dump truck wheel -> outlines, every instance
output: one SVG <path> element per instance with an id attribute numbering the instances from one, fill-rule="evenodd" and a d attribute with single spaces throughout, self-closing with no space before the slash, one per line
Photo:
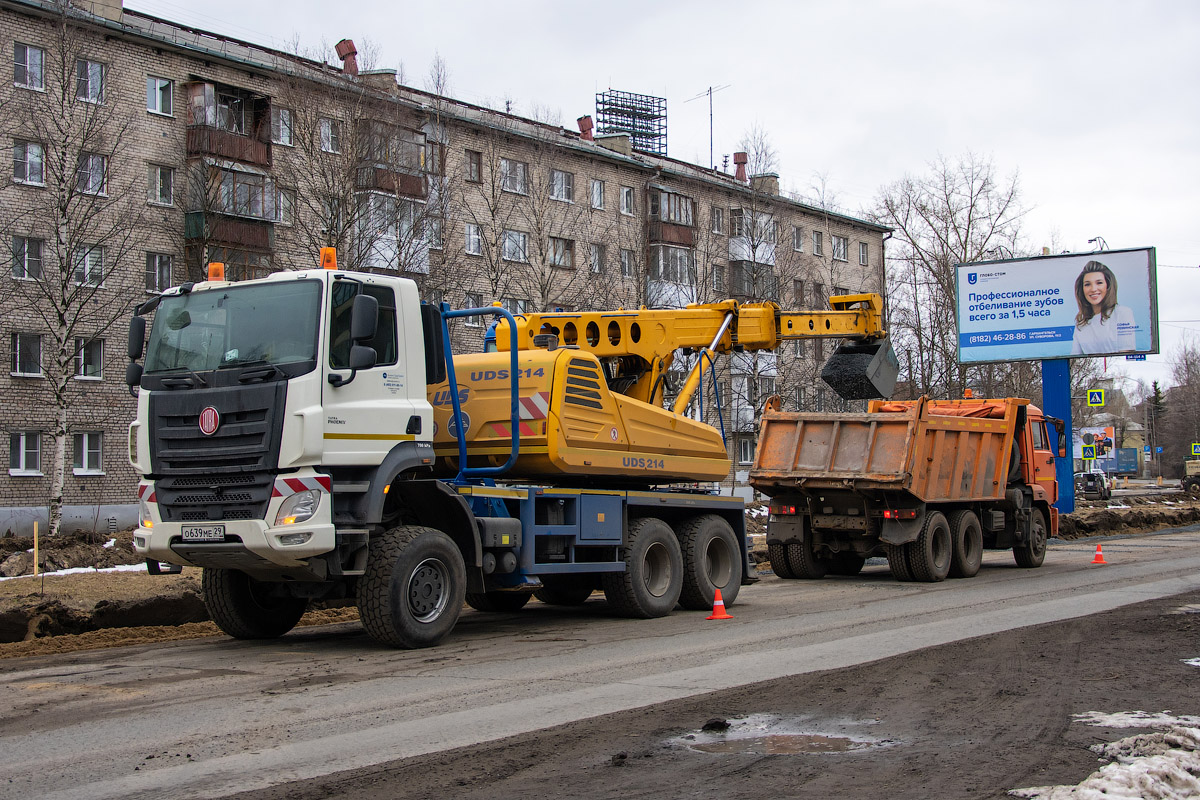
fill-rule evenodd
<path id="1" fill-rule="evenodd" d="M 610 605 L 619 615 L 638 618 L 652 618 L 665 616 L 673 610 L 679 599 L 683 583 L 683 559 L 679 542 L 671 528 L 662 520 L 652 517 L 636 518 L 630 522 L 623 556 L 625 571 L 617 573 L 603 573 L 601 577 L 602 588 Z"/>
<path id="2" fill-rule="evenodd" d="M 816 557 L 812 544 L 812 534 L 807 523 L 803 527 L 800 543 L 790 543 L 786 545 L 787 559 L 794 576 L 801 579 L 819 579 L 825 577 L 828 567 L 828 561 Z"/>
<path id="3" fill-rule="evenodd" d="M 786 545 L 781 543 L 774 543 L 767 546 L 768 552 L 768 557 L 773 571 L 780 579 L 793 579 L 797 576 L 791 569 L 787 559 Z"/>
<path id="4" fill-rule="evenodd" d="M 842 576 L 855 576 L 860 573 L 866 561 L 865 557 L 864 557 L 849 552 L 845 553 L 840 553 L 828 560 L 828 571 L 832 574 Z"/>
<path id="5" fill-rule="evenodd" d="M 524 607 L 532 596 L 531 592 L 503 592 L 496 591 L 483 593 L 465 593 L 465 600 L 466 604 L 476 610 L 484 612 L 513 612 L 518 611 Z"/>
<path id="6" fill-rule="evenodd" d="M 586 602 L 596 588 L 597 583 L 593 575 L 573 576 L 543 576 L 541 579 L 543 586 L 534 592 L 534 597 L 545 604 L 561 606 L 578 606 Z"/>
<path id="7" fill-rule="evenodd" d="M 213 621 L 225 633 L 237 639 L 265 639 L 276 638 L 293 629 L 309 605 L 306 599 L 276 595 L 272 590 L 282 587 L 255 580 L 240 570 L 205 567 L 202 572 L 201 587 L 202 598 Z"/>
<path id="8" fill-rule="evenodd" d="M 1013 551 L 1015 560 L 1018 566 L 1025 568 L 1035 568 L 1041 566 L 1044 561 L 1047 547 L 1048 533 L 1044 513 L 1039 509 L 1034 509 L 1032 513 L 1031 528 L 1028 540 L 1024 543 L 1014 546 Z"/>
<path id="9" fill-rule="evenodd" d="M 712 513 L 690 518 L 678 527 L 677 533 L 683 558 L 683 583 L 679 603 L 687 610 L 712 610 L 716 591 L 720 588 L 724 605 L 729 606 L 737 598 L 742 578 L 742 552 L 732 528 L 726 520 Z"/>
<path id="10" fill-rule="evenodd" d="M 889 567 L 893 575 L 898 581 L 905 582 L 911 582 L 914 578 L 908 562 L 907 545 L 897 545 L 885 544 Z"/>
<path id="11" fill-rule="evenodd" d="M 977 574 L 982 564 L 983 548 L 982 529 L 977 515 L 971 511 L 961 510 L 951 513 L 948 520 L 952 536 L 953 548 L 949 574 L 950 578 L 969 578 Z"/>
<path id="12" fill-rule="evenodd" d="M 936 511 L 927 514 L 921 531 L 916 540 L 906 545 L 909 566 L 914 579 L 921 582 L 938 582 L 944 580 L 949 573 L 953 551 L 953 547 L 949 525 L 944 514 Z"/>
<path id="13" fill-rule="evenodd" d="M 1187 485 L 1186 490 L 1187 494 L 1193 499 L 1200 499 L 1200 481 L 1192 481 Z"/>
<path id="14" fill-rule="evenodd" d="M 401 526 L 385 532 L 371 540 L 365 574 L 358 581 L 357 603 L 363 627 L 372 638 L 387 645 L 413 649 L 435 645 L 450 633 L 457 621 L 465 598 L 466 575 L 462 555 L 452 540 L 444 533 L 432 528 L 417 526 Z"/>

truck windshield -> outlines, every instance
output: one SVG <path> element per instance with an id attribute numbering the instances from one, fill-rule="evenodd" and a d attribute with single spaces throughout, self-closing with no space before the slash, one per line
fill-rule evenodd
<path id="1" fill-rule="evenodd" d="M 199 372 L 251 364 L 290 364 L 309 361 L 315 369 L 321 290 L 319 281 L 308 280 L 227 287 L 164 297 L 157 308 L 144 365 L 147 374 L 187 371 Z"/>

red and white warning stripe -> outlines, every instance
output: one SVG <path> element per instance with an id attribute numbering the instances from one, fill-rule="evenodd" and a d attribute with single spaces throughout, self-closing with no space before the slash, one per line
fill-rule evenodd
<path id="1" fill-rule="evenodd" d="M 139 483 L 138 488 L 137 495 L 140 500 L 144 500 L 149 503 L 156 503 L 156 494 L 152 483 Z"/>
<path id="2" fill-rule="evenodd" d="M 273 498 L 292 494 L 308 490 L 313 490 L 331 493 L 332 489 L 332 479 L 328 476 L 320 475 L 314 477 L 300 478 L 291 477 L 287 478 L 276 478 L 273 489 Z"/>
<path id="3" fill-rule="evenodd" d="M 546 419 L 549 406 L 549 392 L 540 392 L 528 397 L 519 397 L 519 418 L 523 420 L 534 419 Z"/>

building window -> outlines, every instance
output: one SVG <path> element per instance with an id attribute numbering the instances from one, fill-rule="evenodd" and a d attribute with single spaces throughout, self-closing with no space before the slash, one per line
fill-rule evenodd
<path id="1" fill-rule="evenodd" d="M 428 245 L 431 249 L 442 250 L 444 247 L 444 220 L 440 217 L 432 216 L 427 219 L 427 239 Z"/>
<path id="2" fill-rule="evenodd" d="M 814 255 L 819 256 L 823 256 L 823 243 L 822 232 L 814 230 L 812 233 L 812 241 L 813 245 L 812 250 Z"/>
<path id="3" fill-rule="evenodd" d="M 719 297 L 727 293 L 725 277 L 725 270 L 723 266 L 719 265 L 713 265 L 713 290 Z"/>
<path id="4" fill-rule="evenodd" d="M 277 107 L 271 107 L 271 134 L 273 143 L 288 146 L 293 146 L 294 123 L 292 109 Z"/>
<path id="5" fill-rule="evenodd" d="M 859 242 L 859 264 L 862 266 L 867 266 L 869 259 L 869 245 L 865 242 Z"/>
<path id="6" fill-rule="evenodd" d="M 145 285 L 146 291 L 159 293 L 172 286 L 173 257 L 169 254 L 148 252 L 146 260 Z"/>
<path id="7" fill-rule="evenodd" d="M 832 250 L 832 258 L 837 261 L 848 261 L 848 238 L 840 236 L 834 235 L 831 236 Z"/>
<path id="8" fill-rule="evenodd" d="M 216 124 L 219 129 L 238 134 L 245 135 L 246 131 L 245 118 L 245 99 L 238 94 L 216 92 Z"/>
<path id="9" fill-rule="evenodd" d="M 556 237 L 549 237 L 549 261 L 552 266 L 567 268 L 574 268 L 574 241 L 567 239 Z"/>
<path id="10" fill-rule="evenodd" d="M 279 216 L 279 202 L 276 197 L 276 187 L 273 179 L 262 174 L 222 169 L 216 211 L 226 214 L 250 217 L 267 221 L 276 221 Z"/>
<path id="11" fill-rule="evenodd" d="M 503 191 L 521 194 L 528 194 L 528 164 L 506 158 L 502 158 L 500 163 L 501 169 L 501 187 Z"/>
<path id="12" fill-rule="evenodd" d="M 502 258 L 509 261 L 528 262 L 528 234 L 518 231 L 504 230 L 502 242 Z"/>
<path id="13" fill-rule="evenodd" d="M 41 433 L 37 431 L 12 431 L 10 435 L 10 475 L 41 475 L 40 458 L 40 443 Z"/>
<path id="14" fill-rule="evenodd" d="M 690 226 L 694 225 L 693 202 L 691 198 L 680 194 L 659 190 L 652 190 L 649 195 L 649 216 L 668 223 Z"/>
<path id="15" fill-rule="evenodd" d="M 604 271 L 606 258 L 606 245 L 593 242 L 590 247 L 590 268 L 593 273 L 600 273 Z"/>
<path id="16" fill-rule="evenodd" d="M 104 339 L 87 339 L 76 336 L 75 343 L 76 352 L 75 361 L 75 378 L 99 379 L 103 377 L 102 371 L 103 359 Z"/>
<path id="17" fill-rule="evenodd" d="M 719 207 L 713 206 L 711 209 L 711 232 L 718 235 L 723 235 L 725 231 L 724 214 L 724 209 Z"/>
<path id="18" fill-rule="evenodd" d="M 551 170 L 550 181 L 550 197 L 553 199 L 568 202 L 573 202 L 574 197 L 573 190 L 574 175 L 571 173 L 555 169 Z"/>
<path id="19" fill-rule="evenodd" d="M 813 303 L 816 305 L 826 305 L 828 298 L 826 294 L 824 285 L 820 283 L 813 283 Z"/>
<path id="20" fill-rule="evenodd" d="M 14 43 L 14 85 L 22 88 L 38 90 L 44 89 L 44 73 L 45 51 L 37 47 L 20 43 Z"/>
<path id="21" fill-rule="evenodd" d="M 483 299 L 481 294 L 476 292 L 465 292 L 465 308 L 469 309 L 476 308 L 483 308 L 484 304 Z M 464 324 L 469 327 L 483 327 L 483 316 L 470 316 L 464 318 Z"/>
<path id="22" fill-rule="evenodd" d="M 322 118 L 319 120 L 320 148 L 323 152 L 334 153 L 340 153 L 340 121 L 329 118 Z"/>
<path id="23" fill-rule="evenodd" d="M 663 245 L 651 248 L 650 255 L 650 276 L 652 280 L 668 282 L 688 286 L 694 286 L 696 280 L 695 263 L 690 249 Z"/>
<path id="24" fill-rule="evenodd" d="M 40 239 L 13 236 L 13 260 L 12 277 L 17 279 L 40 280 L 42 275 L 44 241 Z"/>
<path id="25" fill-rule="evenodd" d="M 528 301 L 525 299 L 510 297 L 505 297 L 500 300 L 504 308 L 514 315 L 520 314 L 524 314 L 528 312 Z"/>
<path id="26" fill-rule="evenodd" d="M 635 211 L 634 189 L 632 187 L 620 186 L 620 213 L 626 215 L 633 215 Z"/>
<path id="27" fill-rule="evenodd" d="M 95 195 L 105 195 L 107 190 L 106 179 L 107 156 L 91 153 L 85 153 L 80 156 L 78 163 L 76 188 L 80 193 Z"/>
<path id="28" fill-rule="evenodd" d="M 14 144 L 13 166 L 13 179 L 18 182 L 35 185 L 44 185 L 44 150 L 40 143 L 17 140 Z"/>
<path id="29" fill-rule="evenodd" d="M 467 182 L 478 183 L 482 182 L 482 152 L 473 150 L 465 150 L 465 179 Z"/>
<path id="30" fill-rule="evenodd" d="M 465 223 L 465 253 L 475 255 L 483 255 L 481 230 L 479 225 L 471 223 Z"/>
<path id="31" fill-rule="evenodd" d="M 793 280 L 793 301 L 797 308 L 803 308 L 805 301 L 805 286 L 803 280 Z"/>
<path id="32" fill-rule="evenodd" d="M 804 238 L 803 229 L 798 226 L 793 226 L 792 231 L 792 249 L 796 252 L 803 252 Z"/>
<path id="33" fill-rule="evenodd" d="M 102 103 L 104 98 L 105 65 L 80 58 L 76 63 L 76 98 L 85 102 Z"/>
<path id="34" fill-rule="evenodd" d="M 634 250 L 622 248 L 620 252 L 620 259 L 622 276 L 628 278 L 633 276 L 635 259 L 634 258 Z"/>
<path id="35" fill-rule="evenodd" d="M 104 277 L 104 248 L 100 246 L 84 246 L 75 249 L 73 261 L 73 281 L 77 285 L 102 286 Z"/>
<path id="36" fill-rule="evenodd" d="M 13 332 L 11 336 L 11 359 L 10 366 L 11 374 L 15 376 L 38 377 L 42 376 L 41 355 L 41 342 L 42 338 L 41 334 Z"/>
<path id="37" fill-rule="evenodd" d="M 103 474 L 102 463 L 102 451 L 103 433 L 98 431 L 92 431 L 74 434 L 73 474 Z"/>
<path id="38" fill-rule="evenodd" d="M 771 220 L 767 229 L 767 240 L 769 244 L 776 244 L 780 236 L 780 225 L 779 221 Z"/>
<path id="39" fill-rule="evenodd" d="M 835 286 L 833 289 L 833 294 L 839 296 L 844 296 L 850 294 L 849 289 L 845 287 Z"/>
<path id="40" fill-rule="evenodd" d="M 590 185 L 590 198 L 591 208 L 596 209 L 603 209 L 605 206 L 605 181 L 597 179 L 592 179 Z"/>
<path id="41" fill-rule="evenodd" d="M 162 165 L 150 164 L 148 170 L 148 202 L 159 205 L 169 206 L 173 205 L 174 168 Z"/>
<path id="42" fill-rule="evenodd" d="M 147 100 L 147 110 L 154 113 L 173 117 L 173 96 L 174 82 L 168 79 L 152 76 L 147 76 L 146 88 Z"/>
<path id="43" fill-rule="evenodd" d="M 803 339 L 796 339 L 794 342 L 794 356 L 797 358 L 803 358 L 805 352 L 804 341 Z"/>
<path id="44" fill-rule="evenodd" d="M 732 237 L 743 237 L 747 235 L 746 225 L 747 215 L 743 209 L 732 209 L 730 216 L 731 227 L 730 232 Z"/>
<path id="45" fill-rule="evenodd" d="M 738 458 L 739 464 L 752 464 L 755 450 L 755 443 L 753 439 L 749 438 L 739 438 L 738 443 Z"/>

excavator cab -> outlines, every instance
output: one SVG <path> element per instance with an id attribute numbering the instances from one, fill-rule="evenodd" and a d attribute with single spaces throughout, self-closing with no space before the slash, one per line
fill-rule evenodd
<path id="1" fill-rule="evenodd" d="M 862 341 L 844 339 L 823 365 L 820 378 L 843 398 L 848 400 L 883 399 L 890 398 L 894 390 L 899 371 L 898 359 L 888 336 L 879 339 Z"/>

